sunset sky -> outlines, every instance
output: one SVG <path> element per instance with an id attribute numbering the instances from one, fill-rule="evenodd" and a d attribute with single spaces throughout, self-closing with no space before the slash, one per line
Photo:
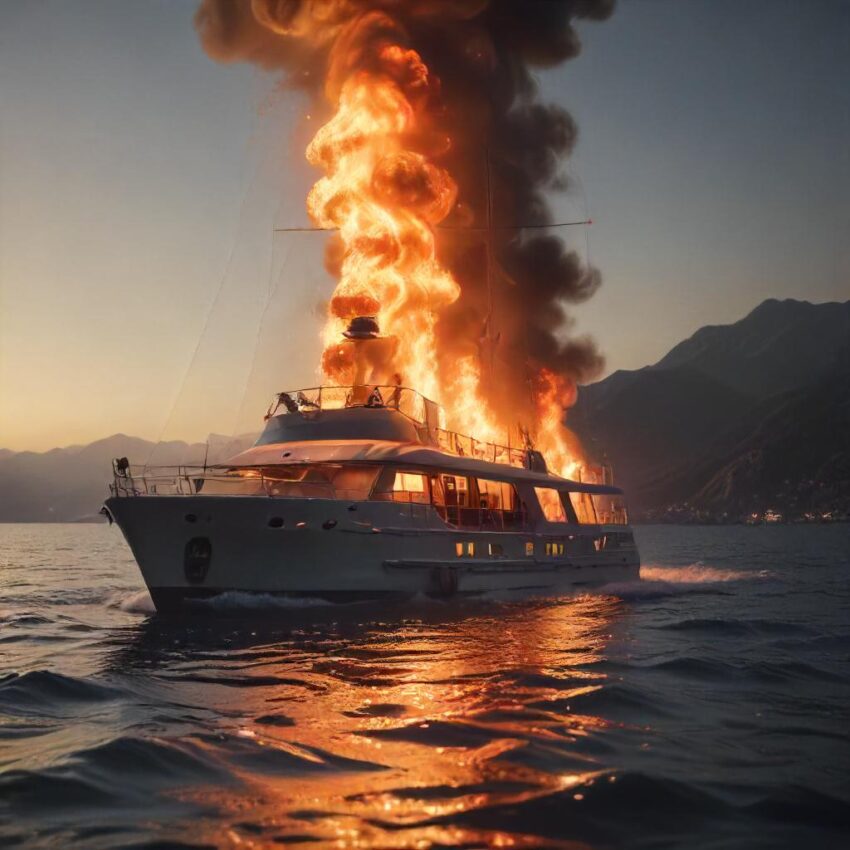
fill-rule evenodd
<path id="1" fill-rule="evenodd" d="M 273 228 L 307 224 L 303 198 L 313 178 L 302 155 L 313 128 L 302 100 L 275 87 L 276 79 L 244 66 L 218 66 L 202 52 L 192 25 L 194 0 L 25 0 L 0 5 L 0 448 L 44 450 L 122 432 L 148 438 L 190 438 L 246 430 L 259 421 L 272 390 L 313 384 L 320 350 L 318 304 L 332 289 L 321 262 L 323 235 L 273 235 Z M 582 137 L 568 169 L 584 189 L 556 202 L 564 217 L 592 215 L 595 223 L 575 244 L 603 272 L 603 288 L 575 312 L 577 332 L 596 336 L 612 370 L 650 364 L 701 325 L 735 321 L 768 296 L 822 301 L 850 299 L 850 2 L 835 0 L 622 0 L 609 22 L 581 24 L 583 56 L 540 80 L 543 91 L 575 114 Z"/>

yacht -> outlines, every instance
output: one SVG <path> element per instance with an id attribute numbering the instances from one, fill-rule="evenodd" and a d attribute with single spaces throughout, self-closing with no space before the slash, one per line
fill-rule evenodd
<path id="1" fill-rule="evenodd" d="M 254 445 L 222 463 L 192 467 L 134 467 L 124 458 L 114 461 L 114 479 L 103 512 L 120 527 L 134 555 L 158 612 L 166 613 L 204 606 L 210 598 L 233 593 L 314 597 L 331 601 L 515 591 L 558 593 L 577 587 L 637 579 L 640 559 L 628 521 L 621 490 L 611 485 L 568 480 L 548 471 L 544 457 L 531 446 L 514 447 L 482 442 L 446 429 L 441 407 L 412 389 L 397 385 L 360 384 L 347 387 L 329 386 L 277 393 L 266 415 L 264 429 Z"/>

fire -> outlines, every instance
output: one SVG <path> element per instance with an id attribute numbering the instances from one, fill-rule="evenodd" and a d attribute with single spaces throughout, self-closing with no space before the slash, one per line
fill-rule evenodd
<path id="1" fill-rule="evenodd" d="M 564 410 L 575 403 L 577 392 L 575 384 L 567 381 L 562 377 L 546 369 L 540 369 L 536 377 L 536 394 L 537 416 L 536 444 L 546 457 L 551 469 L 559 470 L 564 477 L 573 478 L 579 474 L 584 464 L 583 454 L 577 438 L 563 424 Z"/>
<path id="2" fill-rule="evenodd" d="M 436 326 L 439 313 L 460 297 L 460 286 L 437 256 L 435 227 L 455 209 L 458 191 L 452 176 L 437 163 L 441 146 L 430 119 L 440 88 L 419 54 L 405 44 L 403 32 L 386 13 L 372 11 L 354 17 L 338 30 L 330 50 L 325 92 L 335 112 L 310 141 L 306 154 L 309 163 L 325 171 L 307 197 L 309 216 L 320 227 L 339 231 L 331 256 L 339 275 L 323 331 L 322 367 L 326 381 L 341 384 L 354 383 L 355 367 L 353 352 L 339 343 L 351 318 L 374 314 L 384 334 L 395 338 L 393 347 L 385 347 L 384 384 L 394 377 L 444 405 L 449 428 L 500 444 L 523 416 L 518 412 L 510 422 L 497 415 L 485 399 L 480 360 L 472 354 L 457 358 L 450 378 L 440 380 Z M 528 423 L 552 470 L 572 478 L 581 467 L 581 453 L 576 441 L 562 425 L 564 408 L 575 401 L 575 384 L 543 368 L 533 378 L 536 392 L 536 423 Z"/>
<path id="3" fill-rule="evenodd" d="M 420 154 L 405 147 L 405 137 L 415 132 L 416 110 L 404 85 L 384 71 L 358 71 L 341 85 L 336 114 L 317 133 L 307 149 L 307 160 L 325 171 L 308 196 L 308 211 L 318 226 L 338 229 L 342 246 L 339 281 L 332 298 L 323 337 L 327 349 L 323 360 L 326 378 L 344 383 L 351 380 L 351 366 L 327 355 L 336 348 L 348 321 L 358 315 L 376 314 L 381 327 L 399 340 L 392 369 L 430 398 L 438 396 L 435 332 L 436 311 L 458 299 L 459 287 L 437 260 L 433 226 L 447 216 L 456 199 L 456 187 L 448 174 Z M 416 89 L 427 84 L 423 65 L 407 86 Z M 385 47 L 379 58 L 398 66 L 399 55 Z M 406 51 L 408 64 L 421 63 L 414 51 Z"/>

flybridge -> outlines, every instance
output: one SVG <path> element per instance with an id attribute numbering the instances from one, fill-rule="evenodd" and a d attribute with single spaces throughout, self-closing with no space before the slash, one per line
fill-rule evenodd
<path id="1" fill-rule="evenodd" d="M 445 428 L 445 414 L 441 406 L 412 389 L 398 385 L 353 385 L 349 386 L 324 386 L 277 393 L 265 415 L 266 427 L 256 445 L 313 440 L 374 439 L 430 446 L 454 455 L 546 473 L 547 469 L 543 455 L 528 444 L 523 448 L 481 441 Z"/>

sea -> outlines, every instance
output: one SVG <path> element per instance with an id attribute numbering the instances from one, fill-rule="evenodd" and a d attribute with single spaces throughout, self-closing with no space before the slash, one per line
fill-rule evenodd
<path id="1" fill-rule="evenodd" d="M 313 599 L 287 603 L 239 596 L 192 619 L 166 620 L 156 616 L 129 551 L 115 526 L 0 525 L 0 847 L 55 848 L 450 848 L 850 848 L 850 526 L 689 527 L 645 526 L 636 529 L 644 565 L 640 580 L 555 598 L 498 595 L 472 600 L 415 599 L 400 605 L 329 605 Z"/>

